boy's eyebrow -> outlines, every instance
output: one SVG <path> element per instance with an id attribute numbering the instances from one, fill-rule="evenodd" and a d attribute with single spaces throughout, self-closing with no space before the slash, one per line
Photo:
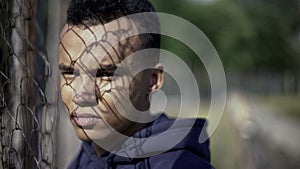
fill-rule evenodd
<path id="1" fill-rule="evenodd" d="M 67 72 L 74 71 L 74 66 L 67 65 L 63 63 L 62 63 L 60 64 L 59 65 L 59 69 L 64 72 Z"/>
<path id="2" fill-rule="evenodd" d="M 103 70 L 109 71 L 112 70 L 116 70 L 119 65 L 120 64 L 115 65 L 117 64 L 111 64 L 107 65 L 100 65 L 102 66 L 98 69 Z"/>
<path id="3" fill-rule="evenodd" d="M 114 72 L 117 68 L 119 65 L 120 64 L 115 65 L 117 64 L 110 64 L 108 65 L 102 65 L 96 70 L 89 70 L 89 72 Z M 65 72 L 73 72 L 74 70 L 74 66 L 70 65 L 66 65 L 65 63 L 61 63 L 60 65 L 59 63 L 59 67 L 60 71 Z"/>

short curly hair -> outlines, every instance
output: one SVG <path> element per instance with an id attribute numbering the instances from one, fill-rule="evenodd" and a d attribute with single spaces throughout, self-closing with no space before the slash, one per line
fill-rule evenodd
<path id="1" fill-rule="evenodd" d="M 155 10 L 151 3 L 147 0 L 71 0 L 69 7 L 67 11 L 67 23 L 71 25 L 85 25 L 89 26 L 93 25 L 104 24 L 112 21 L 121 17 L 133 14 L 147 12 L 155 12 Z M 161 38 L 159 34 L 154 34 L 148 33 L 146 34 L 140 34 L 139 36 L 144 43 L 144 47 L 151 48 L 160 48 L 160 38 Z M 159 26 L 159 21 L 157 17 L 149 18 L 153 21 L 150 22 Z"/>

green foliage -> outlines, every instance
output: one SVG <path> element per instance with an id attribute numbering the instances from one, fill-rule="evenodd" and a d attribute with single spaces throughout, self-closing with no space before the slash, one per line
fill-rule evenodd
<path id="1" fill-rule="evenodd" d="M 272 1 L 268 0 L 221 0 L 208 3 L 202 3 L 190 1 L 178 0 L 174 1 L 170 0 L 151 0 L 158 11 L 170 13 L 185 18 L 200 28 L 210 39 L 217 50 L 226 69 L 230 70 L 249 71 L 262 70 L 283 71 L 296 69 L 299 62 L 298 56 L 294 46 L 294 41 L 297 29 L 297 0 L 284 1 L 276 0 Z M 162 45 L 172 51 L 182 53 L 181 57 L 189 60 L 193 59 L 191 52 L 186 49 L 177 46 L 168 39 Z"/>
<path id="2" fill-rule="evenodd" d="M 269 69 L 279 71 L 283 71 L 288 69 L 293 71 L 297 66 L 297 56 L 296 52 L 293 48 L 292 40 L 296 33 L 296 30 L 292 27 L 296 22 L 297 5 L 298 5 L 297 1 L 293 0 L 286 2 L 281 2 L 278 0 L 270 2 L 267 0 L 263 1 L 258 1 L 252 6 L 245 6 L 255 28 L 256 33 L 254 37 L 255 42 L 251 44 L 250 48 L 256 61 L 256 68 L 263 68 L 265 67 Z"/>

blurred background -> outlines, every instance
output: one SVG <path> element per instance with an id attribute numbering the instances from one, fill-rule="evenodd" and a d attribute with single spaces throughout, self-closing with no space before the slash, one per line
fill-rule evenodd
<path id="1" fill-rule="evenodd" d="M 300 27 L 300 0 L 294 0 L 178 0 L 150 0 L 158 11 L 173 14 L 191 22 L 204 32 L 216 49 L 223 64 L 227 80 L 227 100 L 224 113 L 221 122 L 211 138 L 211 146 L 212 164 L 218 169 L 252 169 L 271 168 L 275 169 L 292 168 L 300 168 L 299 158 L 300 154 Z M 70 0 L 16 0 L 6 1 L 0 0 L 0 7 L 0 108 L 0 121 L 1 125 L 0 140 L 0 168 L 56 168 L 65 168 L 72 158 L 79 150 L 80 144 L 65 114 L 58 92 L 58 84 L 54 83 L 58 77 L 57 66 L 57 44 L 60 30 L 65 22 L 67 6 Z M 163 35 L 162 42 L 162 48 L 172 52 L 184 60 L 193 72 L 198 82 L 201 96 L 201 109 L 198 117 L 206 117 L 210 103 L 210 87 L 208 75 L 200 59 L 187 46 L 175 39 Z M 177 88 L 172 77 L 166 76 L 167 80 L 162 90 L 175 97 L 168 102 L 171 106 L 176 104 Z M 170 109 L 166 112 L 173 118 L 175 110 Z"/>
<path id="2" fill-rule="evenodd" d="M 222 120 L 217 129 L 212 135 L 211 142 L 212 163 L 216 168 L 225 169 L 250 169 L 271 168 L 275 169 L 292 168 L 300 168 L 299 160 L 300 156 L 300 70 L 300 45 L 299 41 L 300 1 L 296 0 L 283 1 L 279 0 L 173 0 L 151 0 L 158 11 L 169 13 L 179 16 L 191 22 L 206 34 L 218 52 L 226 73 L 227 83 L 227 101 Z M 186 46 L 175 40 L 164 36 L 162 47 L 178 55 L 190 66 L 198 80 L 201 96 L 201 116 L 206 116 L 210 100 L 210 86 L 207 74 L 200 59 Z"/>

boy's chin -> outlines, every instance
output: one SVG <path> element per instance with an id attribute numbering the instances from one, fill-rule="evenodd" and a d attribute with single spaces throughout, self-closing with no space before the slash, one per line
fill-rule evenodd
<path id="1" fill-rule="evenodd" d="M 77 137 L 82 141 L 92 141 L 82 129 L 77 129 L 76 132 Z"/>

